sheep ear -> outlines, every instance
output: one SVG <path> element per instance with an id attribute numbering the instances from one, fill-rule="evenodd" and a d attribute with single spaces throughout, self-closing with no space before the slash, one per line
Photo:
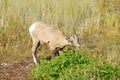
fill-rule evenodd
<path id="1" fill-rule="evenodd" d="M 74 35 L 73 36 L 74 39 L 78 39 L 78 35 L 76 34 Z"/>
<path id="2" fill-rule="evenodd" d="M 72 36 L 75 38 L 77 38 L 77 35 L 75 34 Z"/>

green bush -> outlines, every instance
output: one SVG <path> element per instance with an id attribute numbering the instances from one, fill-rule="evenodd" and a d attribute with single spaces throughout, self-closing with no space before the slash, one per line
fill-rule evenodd
<path id="1" fill-rule="evenodd" d="M 84 54 L 86 53 L 80 52 L 76 52 L 70 51 L 66 52 L 66 51 L 62 53 L 63 54 L 59 56 L 54 60 L 46 61 L 48 60 L 41 60 L 39 64 L 35 69 L 31 71 L 32 76 L 36 79 L 41 80 L 88 80 L 92 79 L 113 80 L 119 78 L 118 76 L 120 76 L 117 74 L 120 74 L 120 69 L 114 68 L 112 66 L 105 64 L 107 63 L 102 63 L 100 64 L 98 60 L 94 58 L 91 58 L 86 55 Z"/>

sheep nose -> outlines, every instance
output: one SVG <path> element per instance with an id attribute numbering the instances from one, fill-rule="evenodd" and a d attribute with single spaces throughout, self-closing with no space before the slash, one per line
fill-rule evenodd
<path id="1" fill-rule="evenodd" d="M 80 45 L 77 45 L 77 48 L 80 48 Z"/>

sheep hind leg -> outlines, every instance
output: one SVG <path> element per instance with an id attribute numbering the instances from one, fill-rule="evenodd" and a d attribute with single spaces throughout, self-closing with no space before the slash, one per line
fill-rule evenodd
<path id="1" fill-rule="evenodd" d="M 33 43 L 32 52 L 33 60 L 36 65 L 37 65 L 38 61 L 37 63 L 37 56 L 36 52 L 39 45 L 39 41 L 34 41 Z"/>

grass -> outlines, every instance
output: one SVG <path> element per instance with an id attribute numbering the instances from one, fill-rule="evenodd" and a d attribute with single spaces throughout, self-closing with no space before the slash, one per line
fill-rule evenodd
<path id="1" fill-rule="evenodd" d="M 39 65 L 34 70 L 33 69 L 31 73 L 34 78 L 34 79 L 41 80 L 89 80 L 93 79 L 98 80 L 118 80 L 116 79 L 120 78 L 119 73 L 120 75 L 120 69 L 112 67 L 110 64 L 108 64 L 105 62 L 104 61 L 100 62 L 97 58 L 93 58 L 87 57 L 85 53 L 83 52 L 75 52 L 75 53 L 71 51 L 67 51 L 63 53 L 62 54 L 62 55 L 58 57 L 54 60 L 48 61 L 44 60 L 42 61 L 41 59 Z"/>
<path id="2" fill-rule="evenodd" d="M 59 0 L 60 1 L 54 0 L 35 0 L 31 1 L 27 0 L 0 0 L 0 7 L 1 11 L 0 16 L 0 63 L 6 62 L 9 63 L 13 63 L 22 59 L 31 58 L 32 58 L 31 52 L 32 42 L 29 34 L 28 29 L 31 24 L 36 21 L 42 21 L 48 24 L 54 25 L 59 28 L 63 30 L 66 34 L 70 35 L 77 34 L 80 39 L 81 49 L 81 51 L 86 52 L 86 56 L 87 55 L 91 57 L 97 58 L 102 61 L 105 61 L 115 67 L 119 68 L 120 64 L 120 35 L 120 24 L 119 7 L 120 1 L 118 0 L 88 0 Z M 44 47 L 42 50 L 43 52 L 42 56 L 47 56 L 44 53 L 49 53 Z M 40 53 L 42 52 L 37 52 Z"/>

